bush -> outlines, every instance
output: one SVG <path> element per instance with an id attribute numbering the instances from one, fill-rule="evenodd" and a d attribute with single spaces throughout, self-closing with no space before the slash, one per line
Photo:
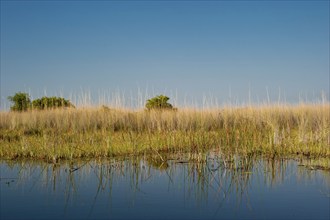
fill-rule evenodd
<path id="1" fill-rule="evenodd" d="M 148 100 L 145 106 L 148 110 L 155 109 L 173 109 L 173 107 L 169 102 L 168 104 L 169 97 L 162 95 L 158 95 L 160 96 L 157 96 Z"/>
<path id="2" fill-rule="evenodd" d="M 32 103 L 27 93 L 18 92 L 13 96 L 9 96 L 8 99 L 9 101 L 13 102 L 13 106 L 10 107 L 11 111 L 26 111 L 30 109 L 36 109 L 40 110 L 56 108 L 65 107 L 74 107 L 74 106 L 70 101 L 60 97 L 43 97 L 39 99 L 33 100 Z"/>
<path id="3" fill-rule="evenodd" d="M 38 109 L 40 110 L 57 108 L 66 107 L 74 107 L 74 106 L 70 101 L 60 97 L 42 97 L 42 98 L 34 100 L 32 103 L 32 108 L 34 109 Z"/>
<path id="4" fill-rule="evenodd" d="M 13 102 L 13 106 L 12 106 L 9 108 L 13 111 L 26 111 L 30 108 L 31 104 L 31 101 L 28 94 L 26 93 L 18 92 L 13 96 L 9 96 L 8 99 L 9 101 Z"/>

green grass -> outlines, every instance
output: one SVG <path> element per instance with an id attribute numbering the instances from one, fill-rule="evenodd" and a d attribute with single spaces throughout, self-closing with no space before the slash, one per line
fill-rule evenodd
<path id="1" fill-rule="evenodd" d="M 330 104 L 319 105 L 300 105 L 294 106 L 286 105 L 243 107 L 202 110 L 194 109 L 180 109 L 176 111 L 136 111 L 124 109 L 94 108 L 63 109 L 39 111 L 19 112 L 0 112 L 0 156 L 4 159 L 27 158 L 54 161 L 61 159 L 88 158 L 103 158 L 130 155 L 152 154 L 159 155 L 163 153 L 205 152 L 211 149 L 220 149 L 224 152 L 231 154 L 254 155 L 264 155 L 270 157 L 287 157 L 330 158 Z"/>

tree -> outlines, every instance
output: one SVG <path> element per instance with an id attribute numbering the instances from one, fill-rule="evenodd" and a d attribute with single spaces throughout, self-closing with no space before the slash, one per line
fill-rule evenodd
<path id="1" fill-rule="evenodd" d="M 14 105 L 9 108 L 13 111 L 26 111 L 30 108 L 31 104 L 31 101 L 28 94 L 26 93 L 18 92 L 13 96 L 9 96 L 8 98 L 9 102 L 10 100 L 13 104 Z"/>
<path id="2" fill-rule="evenodd" d="M 173 107 L 168 101 L 170 98 L 166 96 L 162 95 L 159 95 L 155 97 L 147 100 L 147 102 L 145 106 L 148 110 L 155 109 L 173 109 Z"/>
<path id="3" fill-rule="evenodd" d="M 65 99 L 61 97 L 42 97 L 42 98 L 34 100 L 33 100 L 32 104 L 32 108 L 35 109 L 42 110 L 47 109 L 51 109 L 65 107 L 74 107 L 74 106 L 70 101 Z"/>
<path id="4" fill-rule="evenodd" d="M 9 101 L 13 102 L 13 106 L 10 107 L 11 111 L 26 111 L 30 109 L 36 109 L 41 110 L 58 108 L 65 107 L 75 107 L 70 101 L 65 99 L 61 97 L 43 97 L 39 99 L 36 99 L 31 102 L 31 101 L 28 94 L 26 93 L 18 92 L 13 96 L 9 96 L 8 99 Z"/>

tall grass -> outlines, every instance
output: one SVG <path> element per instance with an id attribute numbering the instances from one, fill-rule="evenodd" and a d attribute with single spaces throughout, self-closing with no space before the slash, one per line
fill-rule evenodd
<path id="1" fill-rule="evenodd" d="M 42 111 L 16 112 L 0 112 L 0 154 L 1 158 L 13 159 L 19 157 L 29 157 L 56 161 L 61 158 L 110 157 L 118 155 L 141 154 L 159 154 L 163 152 L 204 152 L 213 148 L 220 148 L 224 151 L 231 153 L 252 154 L 261 154 L 271 156 L 305 156 L 315 158 L 330 158 L 330 104 L 309 105 L 305 104 L 294 105 L 277 105 L 252 106 L 244 107 L 229 107 L 213 109 L 205 109 L 181 108 L 177 111 L 153 111 L 122 109 L 118 108 L 112 109 L 104 106 L 72 109 L 62 109 Z"/>

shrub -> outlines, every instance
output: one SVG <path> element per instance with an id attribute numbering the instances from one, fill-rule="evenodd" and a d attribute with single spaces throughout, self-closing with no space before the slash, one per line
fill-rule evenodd
<path id="1" fill-rule="evenodd" d="M 70 101 L 60 97 L 42 97 L 42 98 L 31 101 L 28 94 L 26 93 L 18 92 L 13 96 L 9 96 L 8 99 L 10 101 L 14 104 L 10 107 L 11 111 L 26 111 L 32 108 L 32 109 L 36 109 L 40 110 L 56 108 L 65 107 L 74 107 L 74 106 Z"/>
<path id="2" fill-rule="evenodd" d="M 35 109 L 43 110 L 46 109 L 58 108 L 65 107 L 74 107 L 74 106 L 70 101 L 60 97 L 42 97 L 42 98 L 34 100 L 33 100 L 32 104 L 32 108 Z"/>
<path id="3" fill-rule="evenodd" d="M 160 95 L 153 98 L 147 100 L 147 102 L 145 106 L 148 110 L 155 109 L 173 109 L 173 107 L 169 102 L 168 104 L 169 97 L 162 95 Z"/>
<path id="4" fill-rule="evenodd" d="M 8 99 L 9 101 L 13 102 L 13 106 L 12 106 L 9 108 L 13 111 L 26 111 L 30 108 L 31 104 L 31 101 L 28 94 L 26 93 L 18 92 L 13 96 L 9 96 Z"/>

